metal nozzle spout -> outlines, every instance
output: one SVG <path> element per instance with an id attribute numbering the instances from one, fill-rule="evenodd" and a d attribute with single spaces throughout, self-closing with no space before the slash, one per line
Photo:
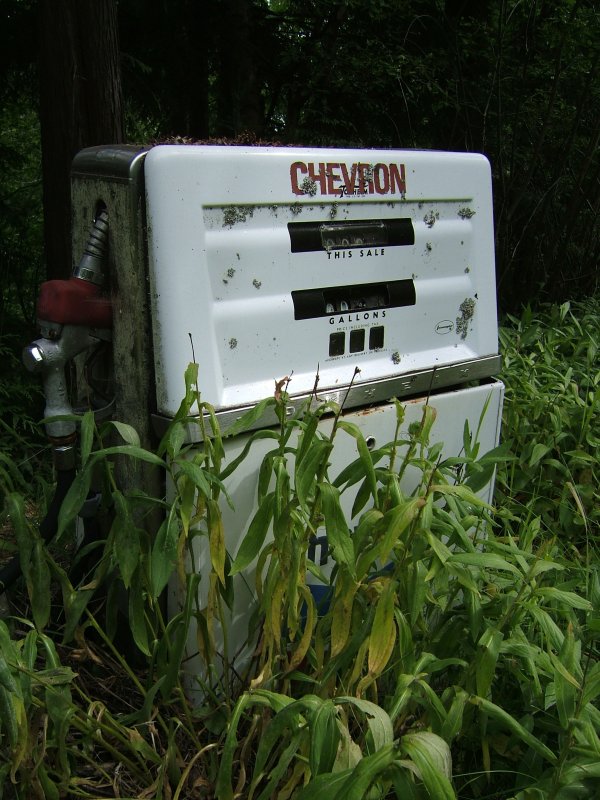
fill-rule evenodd
<path id="1" fill-rule="evenodd" d="M 104 208 L 96 218 L 93 224 L 82 256 L 77 266 L 73 271 L 73 277 L 101 286 L 104 284 L 104 271 L 108 242 L 108 211 Z"/>

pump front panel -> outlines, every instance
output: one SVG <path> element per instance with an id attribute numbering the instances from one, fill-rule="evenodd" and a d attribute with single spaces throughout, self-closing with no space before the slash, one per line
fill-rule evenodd
<path id="1" fill-rule="evenodd" d="M 482 155 L 429 152 L 167 145 L 152 148 L 145 158 L 149 263 L 158 412 L 171 417 L 183 396 L 183 374 L 193 356 L 200 366 L 201 396 L 219 410 L 244 408 L 273 393 L 274 381 L 291 375 L 288 390 L 292 396 L 311 392 L 318 371 L 320 391 L 331 397 L 353 379 L 361 394 L 355 405 L 379 399 L 369 387 L 384 385 L 388 397 L 408 393 L 415 375 L 425 375 L 433 387 L 460 383 L 472 377 L 483 377 L 497 370 L 497 341 L 490 165 Z"/>

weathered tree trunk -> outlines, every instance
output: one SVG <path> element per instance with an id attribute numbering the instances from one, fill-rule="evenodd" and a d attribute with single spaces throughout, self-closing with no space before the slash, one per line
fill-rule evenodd
<path id="1" fill-rule="evenodd" d="M 41 124 L 45 244 L 48 278 L 66 278 L 72 270 L 71 242 L 70 167 L 73 156 L 83 147 L 106 143 L 119 143 L 123 141 L 123 125 L 116 0 L 40 0 L 39 12 L 40 34 L 40 114 Z"/>

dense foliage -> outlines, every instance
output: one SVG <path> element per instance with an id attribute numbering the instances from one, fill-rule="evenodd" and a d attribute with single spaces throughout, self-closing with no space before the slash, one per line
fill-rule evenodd
<path id="1" fill-rule="evenodd" d="M 238 423 L 234 435 L 270 406 L 279 416 L 280 426 L 250 435 L 248 447 L 232 463 L 224 460 L 220 435 L 190 450 L 182 434 L 187 414 L 204 406 L 195 387 L 196 365 L 187 370 L 185 400 L 157 452 L 142 451 L 131 427 L 111 422 L 95 433 L 91 414 L 81 421 L 82 468 L 60 511 L 62 541 L 87 493 L 92 471 L 106 470 L 105 495 L 113 500 L 114 518 L 105 540 L 83 553 L 91 570 L 78 586 L 62 560 L 44 549 L 19 494 L 10 493 L 7 505 L 21 555 L 30 607 L 18 593 L 16 615 L 0 624 L 0 796 L 22 798 L 93 797 L 344 798 L 571 800 L 596 797 L 600 786 L 600 667 L 598 649 L 600 589 L 597 449 L 599 436 L 598 305 L 592 302 L 528 311 L 502 328 L 507 388 L 502 446 L 481 454 L 472 431 L 465 430 L 463 458 L 444 461 L 429 437 L 435 426 L 435 395 L 418 423 L 404 428 L 402 403 L 397 405 L 397 437 L 373 451 L 334 404 L 308 409 L 293 419 L 286 417 L 284 386 Z M 231 573 L 243 574 L 259 556 L 259 642 L 246 672 L 195 666 L 200 682 L 191 705 L 181 681 L 190 625 L 197 630 L 201 656 L 214 665 L 220 621 L 232 599 Z M 225 553 L 219 501 L 227 498 L 223 482 L 238 468 L 249 447 L 271 443 L 260 471 L 258 509 L 245 539 L 235 553 Z M 115 454 L 157 463 L 169 471 L 175 489 L 157 538 L 146 536 L 139 513 L 164 502 L 138 493 L 125 498 L 114 484 L 110 462 Z M 311 531 L 325 524 L 335 562 L 329 605 L 318 609 L 305 581 Z M 207 604 L 198 601 L 198 575 L 187 570 L 186 552 L 210 551 Z M 351 436 L 358 456 L 337 475 L 329 475 L 328 459 L 340 436 Z M 180 582 L 181 612 L 165 621 L 159 596 L 170 578 Z M 474 494 L 495 465 L 498 472 L 495 510 Z M 339 500 L 345 491 L 359 485 L 351 534 Z M 104 447 L 108 427 L 118 430 L 124 444 Z M 419 477 L 414 490 L 405 494 L 405 470 Z M 123 655 L 123 634 L 136 645 Z"/>

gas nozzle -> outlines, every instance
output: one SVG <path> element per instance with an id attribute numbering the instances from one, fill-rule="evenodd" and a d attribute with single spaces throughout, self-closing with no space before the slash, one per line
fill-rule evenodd
<path id="1" fill-rule="evenodd" d="M 108 211 L 104 208 L 96 218 L 91 228 L 88 240 L 79 263 L 73 270 L 73 277 L 100 286 L 104 285 L 105 271 L 105 265 L 108 242 Z"/>
<path id="2" fill-rule="evenodd" d="M 69 324 L 99 329 L 109 329 L 112 324 L 112 307 L 109 299 L 100 292 L 105 283 L 105 270 L 108 246 L 108 212 L 104 207 L 98 214 L 93 224 L 81 258 L 69 280 L 50 280 L 42 284 L 37 304 L 37 316 L 43 335 L 56 340 L 61 334 L 61 326 Z"/>
<path id="3" fill-rule="evenodd" d="M 67 363 L 79 354 L 110 338 L 110 330 L 112 323 L 112 307 L 109 298 L 102 294 L 101 288 L 105 282 L 105 267 L 108 242 L 108 212 L 103 208 L 94 221 L 82 256 L 70 279 L 48 281 L 42 284 L 37 304 L 37 314 L 42 336 L 23 350 L 23 363 L 29 371 L 42 374 L 46 401 L 45 417 L 69 416 L 74 413 L 69 399 L 65 370 Z M 75 422 L 63 419 L 46 422 L 47 433 L 53 439 L 65 440 L 75 434 Z"/>
<path id="4" fill-rule="evenodd" d="M 57 340 L 42 338 L 24 348 L 22 358 L 24 364 L 28 371 L 42 375 L 44 383 L 44 393 L 46 400 L 45 417 L 69 416 L 74 413 L 70 402 L 65 371 L 67 363 L 80 353 L 98 344 L 99 339 L 91 334 L 85 326 L 65 325 L 60 336 Z M 76 426 L 72 420 L 57 420 L 46 422 L 46 433 L 53 439 L 62 439 L 74 434 Z"/>

